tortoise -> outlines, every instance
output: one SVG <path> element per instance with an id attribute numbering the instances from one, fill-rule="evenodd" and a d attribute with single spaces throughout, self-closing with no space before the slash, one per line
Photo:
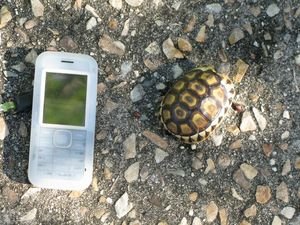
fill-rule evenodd
<path id="1" fill-rule="evenodd" d="M 235 93 L 233 82 L 225 75 L 219 74 L 210 66 L 202 66 L 191 70 L 178 79 L 163 98 L 160 107 L 160 119 L 165 129 L 185 143 L 191 144 L 200 142 L 208 138 L 211 133 L 219 126 L 232 103 Z"/>

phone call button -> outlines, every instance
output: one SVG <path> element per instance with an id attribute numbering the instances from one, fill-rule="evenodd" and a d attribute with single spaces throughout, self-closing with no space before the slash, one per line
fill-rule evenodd
<path id="1" fill-rule="evenodd" d="M 53 143 L 55 147 L 64 148 L 69 148 L 71 146 L 72 142 L 72 133 L 70 131 L 66 130 L 57 130 L 54 132 L 53 139 Z"/>

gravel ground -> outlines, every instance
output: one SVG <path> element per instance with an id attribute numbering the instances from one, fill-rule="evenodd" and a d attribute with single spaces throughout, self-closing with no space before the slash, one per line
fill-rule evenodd
<path id="1" fill-rule="evenodd" d="M 27 174 L 31 116 L 30 112 L 2 114 L 0 118 L 0 131 L 1 145 L 0 164 L 2 169 L 0 175 L 0 224 L 80 224 L 165 225 L 246 224 L 276 225 L 283 224 L 300 225 L 300 52 L 300 4 L 298 0 L 275 1 L 263 0 L 186 1 L 180 0 L 101 0 L 97 1 L 15 0 L 5 0 L 1 2 L 0 25 L 0 84 L 3 103 L 18 94 L 32 89 L 35 57 L 43 51 L 65 51 L 89 54 L 97 60 L 99 67 L 99 74 L 94 173 L 92 185 L 83 192 L 50 190 L 37 188 L 29 184 Z M 214 65 L 220 73 L 227 73 L 235 81 L 237 94 L 235 101 L 245 106 L 245 111 L 238 113 L 231 110 L 225 120 L 212 137 L 197 145 L 184 145 L 163 130 L 158 118 L 158 109 L 162 97 L 177 78 L 195 66 L 205 64 Z"/>

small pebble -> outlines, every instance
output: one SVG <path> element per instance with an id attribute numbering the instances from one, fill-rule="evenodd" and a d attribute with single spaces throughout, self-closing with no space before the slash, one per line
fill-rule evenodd
<path id="1" fill-rule="evenodd" d="M 206 10 L 211 13 L 219 14 L 221 12 L 222 8 L 222 6 L 218 3 L 214 3 L 206 5 Z"/>
<path id="2" fill-rule="evenodd" d="M 183 38 L 178 38 L 178 46 L 181 51 L 186 52 L 191 52 L 192 50 L 192 46 L 188 40 Z"/>
<path id="3" fill-rule="evenodd" d="M 87 22 L 86 26 L 86 30 L 92 30 L 93 28 L 97 26 L 97 21 L 95 17 L 91 17 Z"/>
<path id="4" fill-rule="evenodd" d="M 156 89 L 159 90 L 164 90 L 166 87 L 166 85 L 162 83 L 158 83 L 157 85 L 156 83 Z"/>
<path id="5" fill-rule="evenodd" d="M 207 160 L 207 166 L 204 172 L 204 174 L 208 174 L 208 173 L 213 171 L 214 173 L 215 169 L 215 165 L 212 159 L 210 158 L 208 159 Z"/>
<path id="6" fill-rule="evenodd" d="M 6 26 L 12 19 L 12 15 L 9 8 L 7 6 L 3 5 L 1 8 L 0 13 L 0 29 Z"/>
<path id="7" fill-rule="evenodd" d="M 78 48 L 78 46 L 76 42 L 69 36 L 64 36 L 60 41 L 59 43 L 61 47 L 68 51 L 72 51 Z"/>
<path id="8" fill-rule="evenodd" d="M 194 217 L 193 222 L 192 220 L 192 225 L 202 225 L 201 219 L 198 217 Z"/>
<path id="9" fill-rule="evenodd" d="M 20 222 L 27 222 L 31 221 L 35 219 L 37 213 L 37 209 L 35 208 L 34 208 L 28 212 L 23 216 L 20 218 Z"/>
<path id="10" fill-rule="evenodd" d="M 271 159 L 269 163 L 270 163 L 271 166 L 275 165 L 276 163 L 275 159 Z"/>
<path id="11" fill-rule="evenodd" d="M 282 225 L 282 221 L 281 220 L 278 216 L 274 216 L 273 220 L 271 225 Z"/>
<path id="12" fill-rule="evenodd" d="M 270 157 L 271 154 L 273 150 L 273 145 L 271 144 L 263 144 L 263 150 L 264 154 L 268 157 Z"/>
<path id="13" fill-rule="evenodd" d="M 158 163 L 162 162 L 165 158 L 169 156 L 170 155 L 166 152 L 158 148 L 156 148 L 155 153 L 155 159 L 156 163 Z"/>
<path id="14" fill-rule="evenodd" d="M 234 181 L 240 186 L 244 189 L 246 190 L 250 189 L 251 185 L 251 184 L 247 178 L 245 176 L 242 170 L 240 169 L 238 169 L 238 170 L 234 172 L 233 177 Z"/>
<path id="15" fill-rule="evenodd" d="M 269 17 L 273 17 L 279 13 L 280 11 L 279 7 L 274 3 L 268 6 L 266 12 Z"/>
<path id="16" fill-rule="evenodd" d="M 130 21 L 130 19 L 127 19 L 124 23 L 123 29 L 121 33 L 121 36 L 127 36 L 129 31 Z"/>
<path id="17" fill-rule="evenodd" d="M 165 55 L 168 59 L 179 58 L 184 58 L 184 56 L 181 51 L 176 48 L 175 47 L 173 41 L 172 42 L 171 38 L 169 38 L 163 42 L 162 47 L 163 51 Z"/>
<path id="18" fill-rule="evenodd" d="M 288 207 L 284 207 L 281 211 L 280 214 L 284 216 L 284 217 L 288 219 L 292 219 L 296 210 L 295 209 L 295 208 L 287 206 Z"/>
<path id="19" fill-rule="evenodd" d="M 172 67 L 173 77 L 175 79 L 176 79 L 180 76 L 182 75 L 183 71 L 181 67 L 177 64 L 176 64 Z"/>
<path id="20" fill-rule="evenodd" d="M 194 14 L 190 19 L 186 25 L 183 30 L 184 33 L 188 33 L 194 30 L 194 27 L 196 23 L 196 17 Z"/>
<path id="21" fill-rule="evenodd" d="M 295 61 L 296 65 L 300 66 L 300 54 L 299 54 L 295 56 Z"/>
<path id="22" fill-rule="evenodd" d="M 133 65 L 132 61 L 126 61 L 122 63 L 121 66 L 121 74 L 122 78 L 125 78 L 126 75 L 132 71 L 132 63 Z"/>
<path id="23" fill-rule="evenodd" d="M 266 127 L 267 125 L 267 121 L 262 114 L 257 108 L 253 107 L 253 109 L 252 109 L 256 120 L 260 129 L 263 131 Z"/>
<path id="24" fill-rule="evenodd" d="M 288 119 L 289 121 L 290 117 L 289 111 L 285 110 L 283 113 L 283 118 Z"/>
<path id="25" fill-rule="evenodd" d="M 241 132 L 244 132 L 253 131 L 257 129 L 256 125 L 249 111 L 245 111 L 243 114 L 241 122 L 240 127 Z"/>
<path id="26" fill-rule="evenodd" d="M 139 101 L 143 99 L 144 95 L 146 94 L 142 85 L 140 84 L 139 84 L 135 86 L 130 93 L 130 98 L 134 103 Z"/>
<path id="27" fill-rule="evenodd" d="M 274 54 L 273 57 L 274 60 L 276 61 L 284 56 L 284 54 L 281 50 L 277 50 Z"/>
<path id="28" fill-rule="evenodd" d="M 221 168 L 222 169 L 226 169 L 229 165 L 230 167 L 231 161 L 231 160 L 230 156 L 225 154 L 221 154 L 218 158 L 218 164 Z"/>
<path id="29" fill-rule="evenodd" d="M 130 183 L 131 183 L 137 180 L 139 175 L 140 162 L 136 162 L 134 163 L 128 167 L 124 173 L 124 176 L 127 182 Z"/>
<path id="30" fill-rule="evenodd" d="M 295 160 L 295 169 L 299 170 L 300 168 L 300 157 L 297 157 Z"/>
<path id="31" fill-rule="evenodd" d="M 133 7 L 137 7 L 141 5 L 142 4 L 144 0 L 125 0 L 126 3 Z"/>
<path id="32" fill-rule="evenodd" d="M 35 65 L 35 63 L 37 56 L 38 56 L 36 51 L 34 49 L 30 49 L 32 50 L 27 54 L 25 58 L 25 62 L 30 63 Z"/>
<path id="33" fill-rule="evenodd" d="M 244 212 L 245 217 L 249 218 L 250 217 L 255 217 L 257 213 L 257 208 L 255 204 L 254 203 L 251 207 L 247 208 Z"/>
<path id="34" fill-rule="evenodd" d="M 36 19 L 33 19 L 26 21 L 24 25 L 25 29 L 31 29 L 38 25 L 38 20 Z"/>
<path id="35" fill-rule="evenodd" d="M 240 196 L 234 188 L 231 188 L 232 194 L 233 197 L 241 201 L 244 201 L 243 197 Z"/>
<path id="36" fill-rule="evenodd" d="M 151 43 L 150 43 L 145 50 L 147 52 L 150 54 L 157 55 L 161 53 L 160 47 L 156 41 L 155 41 Z"/>
<path id="37" fill-rule="evenodd" d="M 276 199 L 278 199 L 286 203 L 290 202 L 289 201 L 289 196 L 288 187 L 285 182 L 281 182 L 279 186 L 276 189 Z"/>
<path id="38" fill-rule="evenodd" d="M 232 150 L 236 150 L 241 148 L 242 146 L 242 141 L 243 140 L 239 139 L 230 144 L 229 149 Z"/>
<path id="39" fill-rule="evenodd" d="M 6 139 L 4 138 L 9 135 L 9 131 L 5 121 L 3 117 L 0 117 L 0 140 L 4 141 L 2 140 Z"/>
<path id="40" fill-rule="evenodd" d="M 230 44 L 232 45 L 243 39 L 245 36 L 243 31 L 239 28 L 235 28 L 231 33 L 228 39 Z"/>
<path id="41" fill-rule="evenodd" d="M 214 201 L 212 201 L 207 205 L 206 210 L 206 214 L 207 222 L 210 223 L 214 221 L 217 217 L 218 213 L 218 207 Z"/>
<path id="42" fill-rule="evenodd" d="M 220 225 L 229 225 L 228 214 L 228 210 L 226 209 L 220 209 L 219 212 Z"/>
<path id="43" fill-rule="evenodd" d="M 33 14 L 35 17 L 39 17 L 43 16 L 44 12 L 44 7 L 42 3 L 38 0 L 30 0 L 31 4 L 31 6 Z"/>
<path id="44" fill-rule="evenodd" d="M 113 7 L 118 10 L 122 9 L 122 0 L 109 0 L 109 4 Z"/>
<path id="45" fill-rule="evenodd" d="M 271 191 L 270 187 L 266 186 L 258 185 L 257 187 L 255 197 L 256 195 L 256 201 L 261 204 L 264 204 L 268 202 L 271 198 Z"/>
<path id="46" fill-rule="evenodd" d="M 198 193 L 196 192 L 191 192 L 189 195 L 189 200 L 193 202 L 196 202 L 198 199 Z"/>
<path id="47" fill-rule="evenodd" d="M 212 135 L 212 141 L 214 142 L 215 146 L 220 146 L 222 143 L 223 137 L 222 133 L 221 135 Z"/>
<path id="48" fill-rule="evenodd" d="M 129 198 L 127 192 L 125 192 L 117 201 L 115 204 L 115 208 L 116 214 L 119 219 L 123 217 L 129 212 L 131 211 L 131 210 L 134 206 L 130 201 L 129 203 Z"/>
<path id="49" fill-rule="evenodd" d="M 199 32 L 198 32 L 196 37 L 195 40 L 200 43 L 204 43 L 206 39 L 206 26 L 204 25 L 200 28 Z"/>
<path id="50" fill-rule="evenodd" d="M 291 170 L 291 162 L 288 158 L 288 161 L 287 159 L 283 166 L 281 175 L 284 176 L 286 176 Z"/>
<path id="51" fill-rule="evenodd" d="M 158 135 L 148 130 L 144 130 L 142 134 L 146 137 L 153 143 L 162 149 L 166 150 L 169 144 L 168 143 L 168 142 L 163 139 Z"/>
<path id="52" fill-rule="evenodd" d="M 288 131 L 284 131 L 286 132 L 282 133 L 281 138 L 283 140 L 287 139 L 288 137 L 289 139 L 290 132 Z"/>
<path id="53" fill-rule="evenodd" d="M 192 168 L 196 170 L 198 170 L 204 167 L 204 165 L 201 159 L 197 158 L 198 157 L 193 157 L 192 162 Z"/>
<path id="54" fill-rule="evenodd" d="M 137 134 L 133 133 L 123 142 L 123 147 L 125 154 L 125 159 L 130 159 L 135 158 L 136 154 L 136 135 Z"/>
<path id="55" fill-rule="evenodd" d="M 240 165 L 240 167 L 246 177 L 250 180 L 254 179 L 258 173 L 257 169 L 250 165 L 246 163 L 244 163 Z"/>
<path id="56" fill-rule="evenodd" d="M 118 41 L 115 41 L 111 39 L 108 35 L 103 35 L 99 40 L 98 44 L 100 48 L 101 48 L 106 52 L 120 56 L 123 56 L 125 53 L 125 46 L 122 42 Z"/>
<path id="57" fill-rule="evenodd" d="M 180 223 L 178 224 L 181 225 L 188 225 L 188 223 L 186 217 L 183 217 Z"/>

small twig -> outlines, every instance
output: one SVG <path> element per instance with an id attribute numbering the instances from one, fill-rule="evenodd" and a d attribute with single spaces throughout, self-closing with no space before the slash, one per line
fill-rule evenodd
<path id="1" fill-rule="evenodd" d="M 298 83 L 296 77 L 295 70 L 293 69 L 292 71 L 294 79 L 296 90 L 297 93 L 300 92 L 300 90 L 298 86 Z"/>
<path id="2" fill-rule="evenodd" d="M 118 175 L 111 187 L 110 190 L 110 192 L 115 188 L 116 184 L 119 179 L 119 175 Z"/>

